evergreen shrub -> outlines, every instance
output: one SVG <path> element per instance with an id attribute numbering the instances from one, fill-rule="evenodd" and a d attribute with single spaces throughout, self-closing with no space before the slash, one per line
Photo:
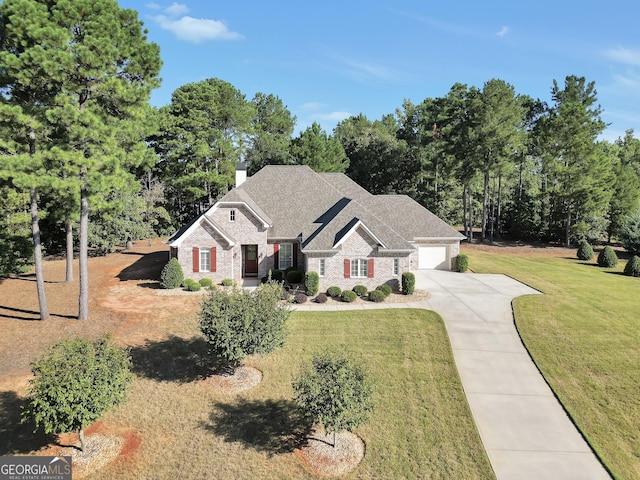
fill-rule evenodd
<path id="1" fill-rule="evenodd" d="M 294 298 L 295 303 L 297 304 L 301 304 L 307 302 L 308 298 L 304 293 L 297 293 Z"/>
<path id="2" fill-rule="evenodd" d="M 306 294 L 310 296 L 313 296 L 317 294 L 319 290 L 319 274 L 314 271 L 310 271 L 305 273 L 304 278 L 304 283 Z"/>
<path id="3" fill-rule="evenodd" d="M 194 281 L 190 281 L 188 285 L 186 285 L 186 289 L 189 291 L 194 292 L 200 291 L 201 287 L 200 283 Z"/>
<path id="4" fill-rule="evenodd" d="M 582 240 L 579 245 L 578 249 L 576 253 L 578 259 L 585 261 L 589 261 L 593 258 L 594 254 L 593 248 L 590 243 L 586 240 Z"/>
<path id="5" fill-rule="evenodd" d="M 362 285 L 355 285 L 352 290 L 359 296 L 366 296 L 368 292 L 368 290 L 366 286 Z"/>
<path id="6" fill-rule="evenodd" d="M 624 274 L 630 276 L 636 277 L 640 277 L 640 257 L 635 255 L 626 263 L 624 270 Z"/>
<path id="7" fill-rule="evenodd" d="M 381 291 L 385 294 L 385 297 L 390 295 L 393 291 L 392 287 L 390 285 L 384 284 L 377 287 L 376 286 L 376 290 Z"/>
<path id="8" fill-rule="evenodd" d="M 406 295 L 410 295 L 414 293 L 415 289 L 415 275 L 411 272 L 403 272 L 401 279 L 402 289 L 402 293 Z"/>
<path id="9" fill-rule="evenodd" d="M 287 282 L 290 283 L 295 284 L 302 283 L 302 272 L 298 271 L 300 270 L 290 270 L 287 272 L 285 277 Z"/>
<path id="10" fill-rule="evenodd" d="M 468 270 L 469 260 L 467 255 L 462 253 L 456 257 L 456 264 L 455 262 L 456 271 L 462 273 L 466 272 Z"/>
<path id="11" fill-rule="evenodd" d="M 270 272 L 271 280 L 278 282 L 282 282 L 284 279 L 284 274 L 281 270 L 275 269 L 271 269 Z"/>
<path id="12" fill-rule="evenodd" d="M 180 264 L 176 258 L 172 258 L 163 268 L 160 279 L 162 287 L 166 289 L 172 289 L 180 287 L 184 279 L 184 275 Z"/>
<path id="13" fill-rule="evenodd" d="M 199 280 L 199 283 L 201 287 L 212 287 L 213 285 L 213 283 L 211 279 L 209 278 L 203 278 Z"/>
<path id="14" fill-rule="evenodd" d="M 353 302 L 357 299 L 357 295 L 354 291 L 348 290 L 346 290 L 341 293 L 340 297 L 343 302 L 345 302 L 349 303 Z"/>
<path id="15" fill-rule="evenodd" d="M 611 268 L 616 266 L 618 262 L 617 256 L 615 252 L 611 247 L 607 245 L 603 249 L 598 256 L 598 264 L 600 267 Z"/>
<path id="16" fill-rule="evenodd" d="M 327 289 L 327 295 L 333 297 L 338 297 L 342 292 L 341 288 L 337 286 L 332 286 Z"/>
<path id="17" fill-rule="evenodd" d="M 368 296 L 369 300 L 377 303 L 382 302 L 384 301 L 386 297 L 385 293 L 381 290 L 374 290 L 370 291 Z"/>
<path id="18" fill-rule="evenodd" d="M 327 294 L 321 293 L 317 295 L 314 302 L 322 304 L 327 302 L 328 300 Z"/>
<path id="19" fill-rule="evenodd" d="M 221 281 L 221 285 L 224 286 L 232 286 L 233 284 L 233 280 L 231 279 L 224 279 Z"/>

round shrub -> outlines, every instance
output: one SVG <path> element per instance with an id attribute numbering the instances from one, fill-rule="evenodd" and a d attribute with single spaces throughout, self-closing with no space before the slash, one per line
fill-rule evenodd
<path id="1" fill-rule="evenodd" d="M 384 293 L 385 297 L 389 296 L 393 291 L 392 287 L 390 285 L 384 284 L 376 287 L 376 290 Z"/>
<path id="2" fill-rule="evenodd" d="M 359 296 L 366 296 L 368 292 L 368 290 L 366 286 L 362 285 L 355 285 L 352 290 Z"/>
<path id="3" fill-rule="evenodd" d="M 582 240 L 579 245 L 578 249 L 576 253 L 578 259 L 585 261 L 589 261 L 594 257 L 594 252 L 592 247 L 587 240 Z"/>
<path id="4" fill-rule="evenodd" d="M 221 285 L 223 286 L 227 286 L 228 287 L 233 285 L 233 280 L 231 279 L 224 279 L 221 281 Z"/>
<path id="5" fill-rule="evenodd" d="M 327 289 L 327 295 L 333 297 L 339 297 L 342 292 L 341 288 L 337 286 L 332 286 Z"/>
<path id="6" fill-rule="evenodd" d="M 271 279 L 277 282 L 282 282 L 284 279 L 284 274 L 281 270 L 275 269 L 271 269 L 270 272 Z"/>
<path id="7" fill-rule="evenodd" d="M 402 293 L 406 295 L 410 295 L 414 293 L 415 287 L 415 275 L 411 272 L 404 272 L 401 277 Z"/>
<path id="8" fill-rule="evenodd" d="M 617 256 L 615 252 L 611 247 L 607 245 L 603 249 L 598 256 L 598 264 L 600 267 L 611 268 L 616 266 L 618 262 Z"/>
<path id="9" fill-rule="evenodd" d="M 307 302 L 308 298 L 304 293 L 297 293 L 294 298 L 295 303 L 297 304 L 301 304 Z"/>
<path id="10" fill-rule="evenodd" d="M 191 281 L 187 286 L 186 284 L 186 289 L 189 291 L 195 292 L 200 291 L 201 287 L 200 283 L 194 282 L 196 281 Z"/>
<path id="11" fill-rule="evenodd" d="M 193 279 L 189 278 L 187 278 L 183 280 L 182 285 L 185 288 L 187 288 L 194 283 L 196 283 Z"/>
<path id="12" fill-rule="evenodd" d="M 469 263 L 468 256 L 465 254 L 460 253 L 456 258 L 456 262 L 455 267 L 456 267 L 456 271 L 462 273 L 467 272 Z"/>
<path id="13" fill-rule="evenodd" d="M 370 291 L 368 296 L 369 300 L 377 303 L 382 302 L 384 301 L 386 297 L 385 293 L 381 290 L 372 290 L 374 291 Z"/>
<path id="14" fill-rule="evenodd" d="M 161 284 L 163 288 L 167 289 L 171 289 L 180 287 L 184 279 L 184 275 L 180 264 L 176 258 L 172 258 L 164 267 L 161 273 Z"/>
<path id="15" fill-rule="evenodd" d="M 286 281 L 289 283 L 297 284 L 298 283 L 302 283 L 302 272 L 301 272 L 297 270 L 289 270 L 286 274 Z"/>
<path id="16" fill-rule="evenodd" d="M 213 285 L 213 283 L 211 279 L 209 278 L 203 278 L 199 280 L 199 283 L 201 287 L 212 287 Z"/>
<path id="17" fill-rule="evenodd" d="M 313 296 L 317 294 L 319 290 L 319 274 L 313 271 L 309 271 L 304 274 L 304 283 L 306 294 L 310 296 Z"/>
<path id="18" fill-rule="evenodd" d="M 341 293 L 340 297 L 343 302 L 347 302 L 349 303 L 353 302 L 357 299 L 357 295 L 354 291 L 348 290 L 346 290 Z"/>
<path id="19" fill-rule="evenodd" d="M 640 257 L 635 255 L 626 263 L 624 270 L 624 274 L 630 276 L 636 277 L 640 277 Z"/>
<path id="20" fill-rule="evenodd" d="M 321 293 L 316 296 L 315 301 L 317 303 L 321 303 L 319 304 L 326 303 L 328 300 L 328 298 L 326 294 L 322 293 Z"/>

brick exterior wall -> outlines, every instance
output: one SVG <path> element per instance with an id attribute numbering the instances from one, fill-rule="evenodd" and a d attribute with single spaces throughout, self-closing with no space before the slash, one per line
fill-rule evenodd
<path id="1" fill-rule="evenodd" d="M 390 284 L 395 291 L 399 289 L 401 273 L 409 270 L 409 255 L 399 256 L 379 252 L 375 241 L 362 228 L 358 228 L 352 235 L 343 242 L 338 252 L 334 254 L 308 254 L 306 263 L 307 270 L 319 272 L 320 259 L 325 259 L 325 275 L 320 278 L 320 291 L 324 293 L 329 286 L 338 286 L 343 289 L 350 289 L 357 285 L 365 285 L 370 290 L 382 284 Z M 344 260 L 368 259 L 372 258 L 374 263 L 374 278 L 344 278 Z M 393 275 L 394 258 L 399 258 L 399 275 Z"/>

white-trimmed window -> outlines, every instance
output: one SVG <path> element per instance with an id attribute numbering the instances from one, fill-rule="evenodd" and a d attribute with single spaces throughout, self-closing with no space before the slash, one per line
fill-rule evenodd
<path id="1" fill-rule="evenodd" d="M 232 208 L 229 212 L 229 218 L 230 222 L 235 222 L 236 216 L 236 211 L 233 209 Z"/>
<path id="2" fill-rule="evenodd" d="M 352 259 L 351 262 L 351 278 L 364 278 L 368 277 L 368 263 L 367 259 Z"/>
<path id="3" fill-rule="evenodd" d="M 399 274 L 399 258 L 394 258 L 393 261 L 393 275 L 396 276 Z"/>
<path id="4" fill-rule="evenodd" d="M 208 248 L 200 248 L 199 255 L 200 253 L 200 267 L 199 272 L 207 272 L 211 271 L 211 250 Z"/>
<path id="5" fill-rule="evenodd" d="M 320 259 L 319 262 L 319 272 L 318 272 L 320 277 L 324 277 L 325 275 L 325 259 Z"/>
<path id="6" fill-rule="evenodd" d="M 278 265 L 279 270 L 285 270 L 293 265 L 293 243 L 281 243 L 279 246 L 279 267 Z"/>

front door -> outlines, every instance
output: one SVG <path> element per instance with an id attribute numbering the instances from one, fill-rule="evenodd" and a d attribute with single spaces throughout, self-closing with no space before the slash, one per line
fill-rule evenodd
<path id="1" fill-rule="evenodd" d="M 243 253 L 243 268 L 245 277 L 254 277 L 258 275 L 258 258 L 257 245 L 242 245 Z"/>

